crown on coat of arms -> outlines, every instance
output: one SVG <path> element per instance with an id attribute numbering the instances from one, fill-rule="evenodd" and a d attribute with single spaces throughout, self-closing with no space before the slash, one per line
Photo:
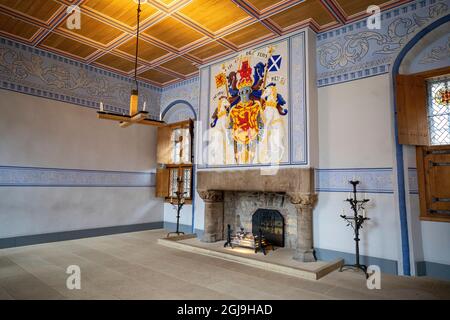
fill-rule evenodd
<path id="1" fill-rule="evenodd" d="M 237 88 L 239 89 L 252 86 L 253 82 L 251 74 L 252 74 L 252 69 L 249 64 L 249 60 L 246 60 L 242 61 L 241 67 L 238 71 L 240 78 L 239 82 L 237 84 Z"/>

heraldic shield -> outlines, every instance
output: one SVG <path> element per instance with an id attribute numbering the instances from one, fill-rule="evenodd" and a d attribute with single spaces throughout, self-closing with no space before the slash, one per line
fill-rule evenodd
<path id="1" fill-rule="evenodd" d="M 284 122 L 281 118 L 286 115 L 288 111 L 282 107 L 287 103 L 277 91 L 277 84 L 273 82 L 267 83 L 268 73 L 278 71 L 282 60 L 281 56 L 272 55 L 274 49 L 270 47 L 267 57 L 267 63 L 259 62 L 252 68 L 250 64 L 251 57 L 240 58 L 237 70 L 227 69 L 222 65 L 222 71 L 215 75 L 216 88 L 224 88 L 223 94 L 219 97 L 216 109 L 212 116 L 211 126 L 218 137 L 215 141 L 218 145 L 216 152 L 223 159 L 225 164 L 271 163 L 278 161 L 282 157 L 284 150 L 282 141 L 284 137 Z M 231 152 L 227 149 L 232 149 L 232 157 L 226 156 Z M 231 144 L 233 148 L 226 148 Z"/>

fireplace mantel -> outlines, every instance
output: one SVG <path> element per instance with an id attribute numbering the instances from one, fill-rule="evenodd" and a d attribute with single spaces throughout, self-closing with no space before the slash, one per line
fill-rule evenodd
<path id="1" fill-rule="evenodd" d="M 197 171 L 197 189 L 199 192 L 212 190 L 223 191 L 251 191 L 268 192 L 299 193 L 311 194 L 314 193 L 314 168 L 278 168 L 274 175 L 268 175 L 266 171 L 258 169 L 242 170 L 205 171 Z"/>
<path id="2" fill-rule="evenodd" d="M 223 239 L 224 229 L 224 218 L 223 191 L 262 192 L 268 192 L 285 193 L 290 199 L 297 209 L 297 246 L 294 258 L 295 259 L 305 262 L 315 261 L 312 240 L 312 211 L 317 198 L 314 192 L 314 168 L 294 168 L 279 168 L 275 171 L 270 172 L 266 169 L 232 170 L 212 171 L 199 171 L 197 174 L 197 190 L 200 196 L 205 201 L 205 225 L 203 241 L 208 242 L 215 242 Z"/>

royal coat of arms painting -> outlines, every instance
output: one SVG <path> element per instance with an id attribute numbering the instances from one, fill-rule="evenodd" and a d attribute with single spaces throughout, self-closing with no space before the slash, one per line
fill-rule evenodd
<path id="1" fill-rule="evenodd" d="M 234 58 L 211 66 L 210 107 L 208 161 L 208 165 L 240 165 L 277 164 L 288 161 L 289 148 L 288 143 L 289 86 L 288 79 L 289 61 L 287 57 L 288 49 L 287 40 L 275 44 L 243 52 Z"/>

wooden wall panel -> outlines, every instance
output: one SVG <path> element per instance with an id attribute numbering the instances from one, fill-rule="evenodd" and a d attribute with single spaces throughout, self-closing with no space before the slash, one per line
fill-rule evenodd
<path id="1" fill-rule="evenodd" d="M 450 146 L 438 146 L 434 147 L 417 147 L 416 152 L 417 156 L 417 160 L 419 191 L 420 204 L 421 212 L 420 216 L 422 220 L 450 222 Z"/>

